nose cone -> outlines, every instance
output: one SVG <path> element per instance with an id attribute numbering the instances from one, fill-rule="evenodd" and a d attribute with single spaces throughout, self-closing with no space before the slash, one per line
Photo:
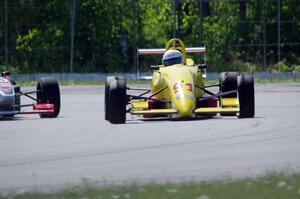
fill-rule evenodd
<path id="1" fill-rule="evenodd" d="M 193 112 L 195 105 L 195 101 L 196 100 L 192 99 L 189 98 L 194 96 L 184 96 L 184 97 L 175 101 L 175 103 L 174 103 L 179 115 L 179 117 L 192 117 Z"/>
<path id="2" fill-rule="evenodd" d="M 173 89 L 172 101 L 177 111 L 178 111 L 179 117 L 192 117 L 193 111 L 195 107 L 196 99 L 195 101 L 195 96 L 193 91 L 194 89 L 193 82 L 191 81 L 181 81 L 174 84 Z M 190 83 L 185 83 L 185 82 L 189 82 Z"/>
<path id="3" fill-rule="evenodd" d="M 164 68 L 163 73 L 164 73 L 166 77 L 166 81 L 168 85 L 169 95 L 171 98 L 174 108 L 178 111 L 179 117 L 192 117 L 193 112 L 195 108 L 195 104 L 196 100 L 194 91 L 195 89 L 193 74 L 191 67 L 189 67 L 182 65 L 174 65 L 176 66 L 172 66 Z"/>

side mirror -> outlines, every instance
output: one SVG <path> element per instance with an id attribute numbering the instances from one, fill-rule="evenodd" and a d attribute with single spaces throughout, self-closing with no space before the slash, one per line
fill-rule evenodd
<path id="1" fill-rule="evenodd" d="M 155 70 L 159 70 L 160 66 L 158 65 L 152 65 L 151 64 L 150 69 Z"/>
<path id="2" fill-rule="evenodd" d="M 201 64 L 197 65 L 198 67 L 198 69 L 206 69 L 207 68 L 207 64 Z"/>

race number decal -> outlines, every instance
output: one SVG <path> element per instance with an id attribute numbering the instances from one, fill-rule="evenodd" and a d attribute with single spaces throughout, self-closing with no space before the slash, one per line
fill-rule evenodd
<path id="1" fill-rule="evenodd" d="M 173 92 L 176 93 L 178 92 L 178 88 L 183 88 L 183 87 L 182 83 L 175 83 L 173 86 Z M 193 88 L 191 83 L 186 83 L 185 86 L 187 89 L 187 91 L 193 92 Z"/>
<path id="2" fill-rule="evenodd" d="M 188 87 L 187 90 L 191 92 L 193 91 L 192 84 L 191 83 L 187 83 L 186 86 Z"/>
<path id="3" fill-rule="evenodd" d="M 178 83 L 175 83 L 173 86 L 173 92 L 176 93 L 178 92 Z"/>

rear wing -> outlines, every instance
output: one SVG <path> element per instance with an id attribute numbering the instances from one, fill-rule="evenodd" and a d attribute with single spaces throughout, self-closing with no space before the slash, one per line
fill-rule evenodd
<path id="1" fill-rule="evenodd" d="M 163 55 L 165 51 L 165 48 L 159 48 L 155 49 L 138 49 L 138 55 Z M 186 54 L 204 54 L 206 51 L 205 47 L 187 47 L 189 48 L 185 48 Z"/>

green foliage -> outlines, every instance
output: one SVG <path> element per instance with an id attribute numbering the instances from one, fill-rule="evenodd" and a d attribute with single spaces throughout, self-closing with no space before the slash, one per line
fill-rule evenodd
<path id="1" fill-rule="evenodd" d="M 167 40 L 173 37 L 173 18 L 172 1 L 150 0 L 125 0 L 103 1 L 77 0 L 74 52 L 74 72 L 123 72 L 134 71 L 134 45 L 143 48 L 162 48 Z M 203 35 L 200 36 L 200 5 L 198 1 L 183 0 L 177 2 L 176 29 L 176 37 L 183 39 L 187 46 L 198 46 L 203 42 L 207 49 L 207 57 L 196 59 L 197 63 L 205 58 L 210 66 L 210 70 L 221 71 L 225 68 L 233 68 L 243 71 L 262 71 L 263 55 L 261 43 L 263 36 L 262 15 L 263 1 L 257 0 L 247 1 L 244 14 L 241 8 L 242 3 L 233 1 L 207 1 L 208 6 L 203 21 Z M 71 1 L 54 0 L 50 1 L 37 0 L 33 1 L 22 0 L 18 1 L 8 0 L 9 26 L 9 66 L 17 72 L 23 73 L 38 72 L 68 72 L 70 65 L 70 23 Z M 300 45 L 291 43 L 299 41 L 300 28 L 299 24 L 300 18 L 300 5 L 297 0 L 281 0 L 282 20 L 289 22 L 281 24 L 281 56 L 291 65 L 300 65 Z M 272 0 L 266 0 L 266 38 L 268 44 L 273 44 L 277 42 L 276 1 Z M 270 66 L 276 63 L 277 49 L 276 45 L 268 45 L 267 50 L 267 61 Z M 141 69 L 148 70 L 148 65 L 160 63 L 160 58 L 152 56 L 140 59 Z M 274 71 L 299 71 L 298 67 L 286 67 L 281 62 L 274 67 Z M 4 20 L 0 20 L 0 48 L 4 49 Z M 4 17 L 4 4 L 0 3 L 0 15 Z M 4 50 L 0 54 L 0 63 L 4 65 Z M 136 19 L 136 32 L 134 32 L 134 15 Z"/>
<path id="2" fill-rule="evenodd" d="M 18 35 L 17 40 L 17 46 L 16 48 L 19 52 L 19 56 L 24 62 L 22 72 L 30 72 L 57 71 L 61 70 L 60 64 L 66 54 L 64 53 L 65 49 L 64 48 L 60 49 L 55 49 L 59 44 L 63 42 L 64 38 L 64 33 L 61 29 L 52 27 L 47 30 L 48 31 L 44 31 L 37 29 L 30 29 L 26 35 L 22 36 L 23 35 Z M 39 68 L 43 65 L 43 69 Z"/>
<path id="3" fill-rule="evenodd" d="M 247 62 L 246 62 L 244 66 L 245 69 L 244 72 L 256 72 L 258 67 L 257 66 L 257 65 Z"/>
<path id="4" fill-rule="evenodd" d="M 294 67 L 293 72 L 299 72 L 300 74 L 300 65 L 294 65 L 293 67 L 293 69 Z"/>
<path id="5" fill-rule="evenodd" d="M 235 27 L 235 23 L 238 18 L 230 13 L 234 12 L 237 8 L 225 2 L 214 2 L 212 6 L 215 8 L 216 15 L 208 17 L 205 17 L 204 24 L 205 35 L 204 36 L 205 40 L 205 44 L 207 48 L 207 52 L 208 60 L 211 64 L 215 65 L 222 62 L 227 58 L 228 60 L 229 53 L 227 48 L 223 48 L 232 40 L 233 36 Z"/>
<path id="6" fill-rule="evenodd" d="M 274 67 L 273 72 L 292 72 L 293 70 L 293 68 L 288 66 L 285 62 L 286 61 L 280 61 L 282 62 L 278 62 Z"/>

